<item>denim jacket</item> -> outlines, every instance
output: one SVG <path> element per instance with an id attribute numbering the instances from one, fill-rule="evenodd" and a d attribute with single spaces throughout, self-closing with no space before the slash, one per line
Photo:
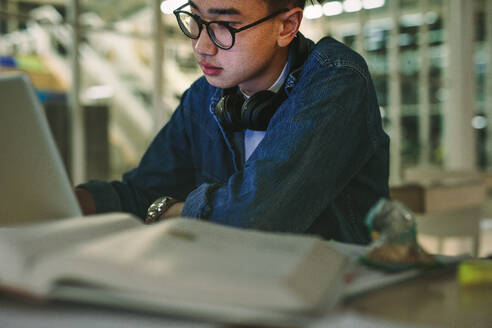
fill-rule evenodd
<path id="1" fill-rule="evenodd" d="M 138 167 L 123 176 L 123 180 L 110 182 L 92 181 L 81 186 L 90 191 L 94 198 L 98 212 L 127 211 L 143 218 L 149 205 L 158 197 L 166 195 L 185 201 L 182 216 L 206 220 L 231 226 L 271 231 L 318 234 L 325 238 L 355 243 L 369 243 L 369 234 L 363 223 L 366 213 L 379 198 L 388 196 L 389 153 L 389 139 L 382 128 L 380 112 L 374 88 L 367 66 L 362 57 L 334 39 L 327 37 L 315 44 L 308 39 L 310 53 L 302 66 L 289 74 L 284 86 L 288 96 L 271 119 L 264 138 L 246 162 L 244 160 L 244 132 L 230 132 L 225 130 L 212 112 L 223 91 L 208 84 L 204 77 L 199 79 L 183 94 L 179 105 L 170 120 L 157 135 L 143 157 Z"/>

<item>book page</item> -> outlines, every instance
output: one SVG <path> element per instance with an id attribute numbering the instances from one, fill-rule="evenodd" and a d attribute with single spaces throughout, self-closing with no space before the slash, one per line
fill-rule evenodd
<path id="1" fill-rule="evenodd" d="M 33 267 L 47 256 L 52 257 L 77 246 L 119 231 L 141 226 L 142 224 L 138 219 L 128 214 L 120 213 L 73 218 L 32 225 L 24 225 L 20 227 L 10 227 L 0 228 L 0 260 L 2 264 L 0 271 L 0 283 L 7 285 L 17 284 L 22 286 Z M 39 275 L 36 279 L 43 279 Z"/>
<path id="2" fill-rule="evenodd" d="M 84 282 L 106 288 L 149 295 L 149 298 L 161 297 L 182 302 L 190 301 L 239 306 L 267 307 L 293 311 L 310 309 L 319 299 L 302 297 L 292 285 L 296 285 L 293 274 L 303 259 L 308 254 L 321 242 L 319 238 L 297 235 L 268 233 L 232 228 L 196 220 L 178 218 L 128 231 L 77 248 L 72 255 L 59 259 L 58 263 L 63 263 L 63 270 L 49 273 L 52 268 L 48 263 L 44 263 L 44 274 L 59 278 L 59 280 Z M 310 268 L 305 268 L 308 275 Z"/>

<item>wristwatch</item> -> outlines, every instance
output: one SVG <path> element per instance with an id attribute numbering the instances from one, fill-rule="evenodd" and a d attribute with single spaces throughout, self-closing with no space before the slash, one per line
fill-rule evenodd
<path id="1" fill-rule="evenodd" d="M 145 224 L 149 224 L 152 223 L 157 222 L 162 215 L 173 205 L 179 202 L 179 200 L 173 198 L 168 196 L 164 196 L 157 199 L 150 205 L 147 211 L 147 217 L 145 220 Z"/>

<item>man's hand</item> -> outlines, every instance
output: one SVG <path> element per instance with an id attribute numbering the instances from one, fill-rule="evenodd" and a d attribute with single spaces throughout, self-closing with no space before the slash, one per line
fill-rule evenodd
<path id="1" fill-rule="evenodd" d="M 81 188 L 75 188 L 75 194 L 83 214 L 86 215 L 96 214 L 96 210 L 95 203 L 94 199 L 90 193 L 90 192 L 85 189 Z"/>

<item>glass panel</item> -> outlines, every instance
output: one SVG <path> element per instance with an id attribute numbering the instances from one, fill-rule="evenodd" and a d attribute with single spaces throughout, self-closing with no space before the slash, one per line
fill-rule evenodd
<path id="1" fill-rule="evenodd" d="M 430 164 L 438 166 L 443 164 L 441 139 L 443 130 L 441 125 L 443 121 L 441 117 L 444 98 L 443 70 L 445 51 L 444 35 L 442 22 L 443 0 L 429 0 L 430 11 L 424 14 L 419 11 L 419 0 L 402 0 L 401 5 L 401 17 L 399 30 L 401 89 L 402 93 L 402 162 L 404 167 L 419 165 L 419 161 L 421 148 L 419 144 L 419 118 L 420 106 L 419 83 L 421 63 L 419 57 L 419 28 L 424 21 L 429 25 L 429 52 L 430 70 L 429 74 L 430 110 Z M 383 117 L 384 128 L 389 132 L 389 115 L 388 111 L 389 95 L 389 53 L 388 44 L 391 26 L 389 7 L 387 0 L 384 7 L 365 11 L 364 42 L 365 56 L 374 82 Z M 325 22 L 329 23 L 333 35 L 350 47 L 356 50 L 360 18 L 356 13 L 343 13 L 336 16 L 325 18 Z"/>
<path id="2" fill-rule="evenodd" d="M 103 108 L 108 112 L 107 133 L 110 178 L 120 178 L 121 174 L 137 165 L 140 158 L 151 138 L 153 116 L 152 111 L 152 17 L 148 1 L 82 1 L 82 13 L 80 19 L 85 28 L 81 48 L 81 100 L 84 106 L 97 106 Z"/>
<path id="3" fill-rule="evenodd" d="M 476 95 L 476 115 L 472 121 L 472 125 L 475 129 L 477 134 L 477 162 L 480 168 L 486 169 L 488 167 L 492 166 L 492 160 L 488 158 L 487 149 L 487 143 L 490 142 L 487 132 L 487 125 L 491 123 L 487 121 L 487 89 L 488 59 L 489 55 L 488 53 L 487 34 L 486 30 L 487 16 L 486 17 L 484 2 L 480 1 L 476 1 L 475 26 L 475 42 L 476 40 L 475 57 Z"/>
<path id="4" fill-rule="evenodd" d="M 431 119 L 430 124 L 430 138 L 429 142 L 430 148 L 430 164 L 437 166 L 443 166 L 443 151 L 441 141 L 443 134 L 442 119 L 445 97 L 444 80 L 443 71 L 445 60 L 445 53 L 444 34 L 442 17 L 437 13 L 432 11 L 427 13 L 425 19 L 429 26 L 429 36 L 428 34 L 429 45 L 430 69 L 428 78 L 429 82 L 430 110 Z"/>

